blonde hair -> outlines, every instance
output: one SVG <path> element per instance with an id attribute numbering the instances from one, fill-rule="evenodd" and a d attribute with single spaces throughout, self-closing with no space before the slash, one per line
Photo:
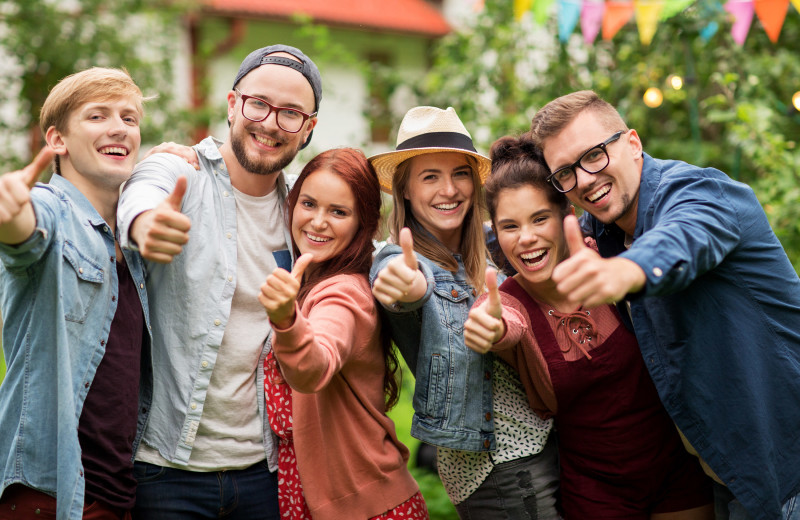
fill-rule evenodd
<path id="1" fill-rule="evenodd" d="M 627 125 L 614 107 L 599 97 L 593 90 L 583 90 L 562 96 L 548 103 L 536 113 L 532 121 L 530 135 L 537 147 L 542 148 L 545 140 L 558 134 L 582 112 L 589 110 L 596 114 L 601 123 L 609 130 L 616 131 L 621 130 L 628 131 Z"/>
<path id="2" fill-rule="evenodd" d="M 409 183 L 412 157 L 399 164 L 392 178 L 392 187 L 393 207 L 389 218 L 390 234 L 396 244 L 399 239 L 399 232 L 404 227 L 408 227 L 411 231 L 414 243 L 414 250 L 446 270 L 455 273 L 458 269 L 458 264 L 451 251 L 443 244 L 432 236 L 414 216 L 409 202 L 405 197 Z M 462 229 L 460 253 L 462 257 L 468 282 L 479 294 L 483 292 L 487 253 L 485 238 L 482 221 L 482 217 L 485 213 L 485 206 L 482 194 L 476 159 L 468 154 L 464 154 L 472 171 L 473 191 L 473 202 L 462 223 Z"/>
<path id="3" fill-rule="evenodd" d="M 106 101 L 124 98 L 133 99 L 140 117 L 144 114 L 143 104 L 145 100 L 141 91 L 125 69 L 94 67 L 62 78 L 49 93 L 42 107 L 40 114 L 40 127 L 42 134 L 46 136 L 48 128 L 53 127 L 61 133 L 66 134 L 69 118 L 74 110 L 89 102 Z M 60 174 L 60 159 L 56 155 L 55 162 L 56 173 Z"/>

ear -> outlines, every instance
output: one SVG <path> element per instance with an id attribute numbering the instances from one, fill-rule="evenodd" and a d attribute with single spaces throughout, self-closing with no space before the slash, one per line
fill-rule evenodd
<path id="1" fill-rule="evenodd" d="M 305 143 L 311 133 L 317 124 L 318 122 L 318 118 L 319 117 L 315 116 L 311 118 L 306 122 L 306 129 L 305 127 L 303 142 Z"/>
<path id="2" fill-rule="evenodd" d="M 643 148 L 641 140 L 637 133 L 635 129 L 630 129 L 627 137 L 629 145 L 630 152 L 634 160 L 638 160 L 642 158 Z"/>
<path id="3" fill-rule="evenodd" d="M 227 95 L 228 106 L 227 117 L 229 124 L 235 113 L 235 107 L 237 98 L 235 90 L 231 90 Z"/>
<path id="4" fill-rule="evenodd" d="M 64 135 L 54 126 L 50 126 L 45 133 L 45 138 L 48 146 L 54 150 L 57 155 L 64 156 L 68 155 L 67 145 L 64 139 Z"/>

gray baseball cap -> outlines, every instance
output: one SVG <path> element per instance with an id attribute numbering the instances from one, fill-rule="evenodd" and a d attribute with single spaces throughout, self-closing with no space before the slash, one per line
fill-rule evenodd
<path id="1" fill-rule="evenodd" d="M 243 60 L 233 83 L 234 89 L 241 79 L 254 69 L 264 64 L 276 64 L 286 66 L 298 71 L 307 79 L 313 91 L 315 99 L 315 113 L 319 110 L 322 94 L 321 76 L 317 67 L 312 60 L 297 48 L 280 44 L 276 44 L 253 51 Z M 285 57 L 271 55 L 280 52 L 287 53 L 295 57 L 299 62 Z M 312 132 L 302 147 L 305 148 L 311 140 Z"/>

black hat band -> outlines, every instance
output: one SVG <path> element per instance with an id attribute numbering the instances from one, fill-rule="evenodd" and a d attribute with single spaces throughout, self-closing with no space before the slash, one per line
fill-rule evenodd
<path id="1" fill-rule="evenodd" d="M 449 148 L 460 149 L 476 153 L 477 152 L 470 137 L 461 133 L 453 132 L 431 132 L 412 137 L 397 145 L 396 151 L 423 148 Z"/>

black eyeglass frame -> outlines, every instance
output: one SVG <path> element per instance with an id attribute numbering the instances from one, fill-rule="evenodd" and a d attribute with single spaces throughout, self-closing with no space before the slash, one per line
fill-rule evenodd
<path id="1" fill-rule="evenodd" d="M 253 122 L 260 122 L 265 120 L 274 112 L 276 115 L 276 123 L 280 129 L 288 133 L 296 133 L 300 132 L 307 121 L 311 118 L 316 116 L 319 112 L 315 112 L 310 114 L 294 108 L 282 107 L 276 106 L 261 98 L 254 96 L 243 94 L 238 88 L 234 88 L 235 92 L 239 95 L 242 100 L 242 105 L 241 109 L 243 117 Z M 244 112 L 246 103 L 248 99 L 254 99 L 264 104 L 269 107 L 269 110 L 262 119 L 254 119 L 247 116 Z M 294 131 L 286 129 L 281 125 L 278 117 L 281 111 L 295 112 L 299 114 L 304 118 L 298 129 Z"/>
<path id="2" fill-rule="evenodd" d="M 625 131 L 618 131 L 601 143 L 585 151 L 576 162 L 568 166 L 563 167 L 550 174 L 546 180 L 551 183 L 556 190 L 562 193 L 567 193 L 577 186 L 577 167 L 590 174 L 597 174 L 606 168 L 610 163 L 610 157 L 607 150 L 607 146 L 621 138 Z M 606 163 L 599 169 L 591 171 L 580 164 L 586 156 L 599 148 L 606 155 Z M 555 180 L 556 175 L 567 170 L 571 171 L 576 182 L 568 189 L 563 189 L 558 181 Z"/>

